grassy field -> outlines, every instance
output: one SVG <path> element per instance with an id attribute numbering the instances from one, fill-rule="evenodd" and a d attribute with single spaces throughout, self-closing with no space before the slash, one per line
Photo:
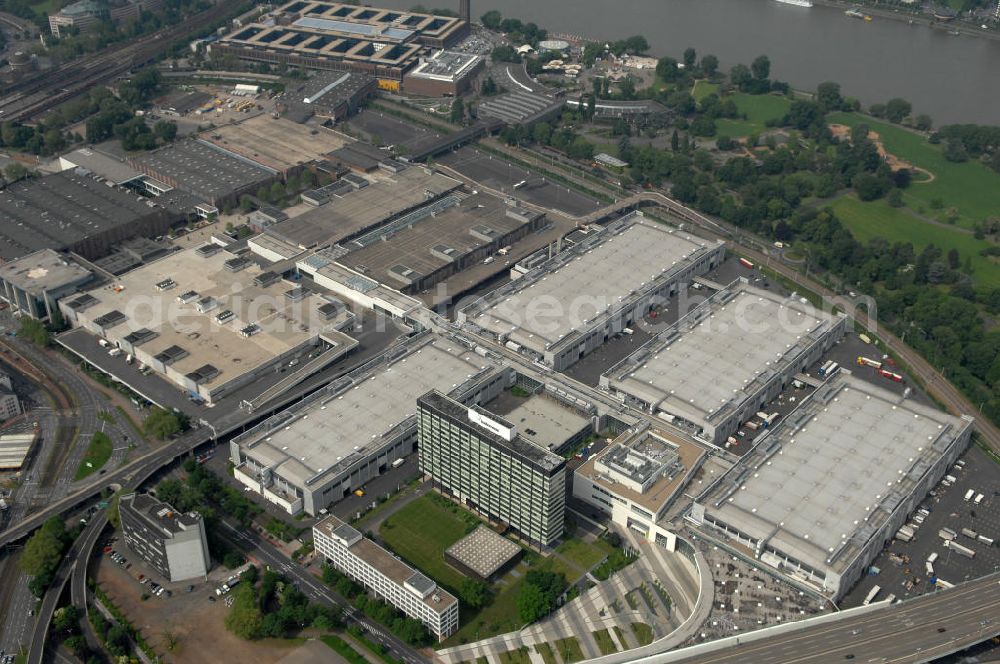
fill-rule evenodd
<path id="1" fill-rule="evenodd" d="M 936 199 L 943 203 L 944 208 L 956 208 L 959 214 L 958 225 L 969 227 L 987 217 L 996 215 L 1000 209 L 1000 174 L 977 161 L 958 163 L 950 162 L 945 159 L 941 147 L 929 143 L 923 136 L 894 125 L 852 113 L 835 113 L 828 116 L 828 122 L 853 126 L 863 123 L 868 125 L 871 130 L 878 133 L 887 151 L 916 166 L 930 171 L 934 177 L 933 181 L 925 183 L 915 183 L 905 191 L 904 197 L 908 205 L 917 209 L 921 206 L 926 206 L 928 215 L 936 214 L 930 209 L 932 201 Z"/>
<path id="2" fill-rule="evenodd" d="M 598 540 L 593 544 L 585 542 L 577 537 L 564 540 L 557 548 L 556 552 L 585 570 L 588 570 L 599 562 L 606 556 L 613 552 L 614 548 L 604 540 Z"/>
<path id="3" fill-rule="evenodd" d="M 582 661 L 584 657 L 579 643 L 575 637 L 570 637 L 558 640 L 553 643 L 553 648 L 560 656 L 565 664 L 572 664 L 575 662 Z"/>
<path id="4" fill-rule="evenodd" d="M 113 444 L 111 438 L 102 432 L 96 432 L 93 436 L 89 445 L 85 456 L 83 457 L 74 477 L 74 481 L 83 479 L 97 471 L 107 463 L 113 451 Z"/>
<path id="5" fill-rule="evenodd" d="M 615 653 L 618 651 L 616 644 L 610 635 L 607 629 L 603 629 L 592 632 L 592 634 L 596 641 L 598 647 L 603 655 L 607 655 Z"/>
<path id="6" fill-rule="evenodd" d="M 765 124 L 768 120 L 780 118 L 787 113 L 791 102 L 786 98 L 773 95 L 752 95 L 740 93 L 731 96 L 741 114 L 745 115 L 747 119 L 719 119 L 716 123 L 719 137 L 741 138 L 756 133 L 762 132 L 767 128 Z"/>
<path id="7" fill-rule="evenodd" d="M 720 88 L 720 84 L 711 83 L 705 80 L 697 80 L 692 89 L 691 94 L 698 103 L 704 98 L 713 93 L 718 94 Z"/>
<path id="8" fill-rule="evenodd" d="M 443 498 L 433 495 L 425 495 L 413 501 L 383 522 L 379 534 L 392 550 L 418 569 L 451 589 L 458 589 L 466 577 L 444 562 L 443 551 L 467 534 L 479 522 L 473 515 L 459 511 L 459 507 L 446 504 Z"/>
<path id="9" fill-rule="evenodd" d="M 1000 265 L 978 253 L 992 244 L 984 240 L 977 240 L 971 235 L 934 225 L 916 217 L 904 208 L 893 208 L 883 200 L 865 203 L 860 201 L 852 194 L 836 200 L 832 206 L 839 219 L 845 224 L 858 240 L 864 243 L 875 237 L 881 237 L 891 242 L 911 242 L 917 252 L 932 243 L 946 252 L 953 248 L 959 252 L 962 264 L 969 258 L 974 271 L 973 278 L 975 282 L 984 286 L 1000 287 Z"/>
<path id="10" fill-rule="evenodd" d="M 652 627 L 644 623 L 634 622 L 631 625 L 633 632 L 638 642 L 639 646 L 643 646 L 652 643 L 653 637 Z"/>
<path id="11" fill-rule="evenodd" d="M 31 8 L 38 16 L 42 16 L 44 14 L 53 14 L 57 12 L 62 8 L 63 4 L 62 0 L 43 0 L 31 4 Z"/>

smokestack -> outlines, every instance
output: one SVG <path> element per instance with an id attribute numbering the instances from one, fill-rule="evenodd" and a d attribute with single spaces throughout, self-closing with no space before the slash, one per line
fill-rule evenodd
<path id="1" fill-rule="evenodd" d="M 461 18 L 466 22 L 471 24 L 471 0 L 460 0 L 460 8 L 459 13 Z"/>

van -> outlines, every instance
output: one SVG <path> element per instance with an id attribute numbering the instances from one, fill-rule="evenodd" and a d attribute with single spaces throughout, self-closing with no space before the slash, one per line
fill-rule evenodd
<path id="1" fill-rule="evenodd" d="M 951 475 L 947 475 L 946 474 L 945 479 L 952 484 L 954 484 L 957 482 L 957 478 L 955 476 Z"/>
<path id="2" fill-rule="evenodd" d="M 977 494 L 974 500 L 974 504 L 979 506 L 982 502 L 984 498 L 984 494 L 980 493 L 978 494 Z"/>
<path id="3" fill-rule="evenodd" d="M 483 262 L 484 266 L 490 264 L 496 260 L 497 259 L 493 256 L 488 256 Z"/>
<path id="4" fill-rule="evenodd" d="M 966 502 L 970 502 L 974 496 L 975 494 L 975 490 L 971 489 L 969 489 L 966 493 L 964 497 L 964 501 Z"/>

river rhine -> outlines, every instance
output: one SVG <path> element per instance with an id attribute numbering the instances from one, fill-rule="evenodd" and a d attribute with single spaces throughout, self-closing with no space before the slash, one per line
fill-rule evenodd
<path id="1" fill-rule="evenodd" d="M 859 98 L 866 105 L 898 96 L 911 100 L 915 113 L 929 113 L 937 125 L 960 122 L 1000 124 L 1000 40 L 951 35 L 947 31 L 877 17 L 872 23 L 846 17 L 842 10 L 818 5 L 810 9 L 780 4 L 773 0 L 472 0 L 475 20 L 489 9 L 498 9 L 503 15 L 533 21 L 552 32 L 576 34 L 592 38 L 613 39 L 642 33 L 652 45 L 654 55 L 680 57 L 685 47 L 694 46 L 699 54 L 713 53 L 719 57 L 724 70 L 739 62 L 749 63 L 756 55 L 767 54 L 772 61 L 772 77 L 789 82 L 796 89 L 813 90 L 818 83 L 828 80 L 839 81 L 845 94 Z M 366 4 L 406 9 L 418 0 L 366 0 Z M 424 6 L 458 6 L 458 0 L 424 0 Z"/>

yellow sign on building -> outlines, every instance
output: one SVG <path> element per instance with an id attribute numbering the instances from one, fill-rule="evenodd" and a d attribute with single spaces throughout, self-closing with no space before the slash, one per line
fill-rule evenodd
<path id="1" fill-rule="evenodd" d="M 380 90 L 388 91 L 393 92 L 398 92 L 400 88 L 400 84 L 398 80 L 384 79 L 378 79 L 377 83 Z"/>

